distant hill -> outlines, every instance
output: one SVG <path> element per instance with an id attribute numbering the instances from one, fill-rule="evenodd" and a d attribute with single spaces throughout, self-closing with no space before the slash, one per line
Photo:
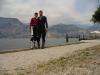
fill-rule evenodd
<path id="1" fill-rule="evenodd" d="M 0 38 L 20 38 L 27 37 L 28 33 L 27 26 L 17 19 L 15 18 L 6 18 L 0 17 Z"/>
<path id="2" fill-rule="evenodd" d="M 21 21 L 16 18 L 6 18 L 0 17 L 0 38 L 25 38 L 29 37 L 30 33 L 29 34 L 28 24 L 25 24 L 21 22 Z M 64 24 L 60 23 L 55 25 L 54 25 L 51 27 L 49 27 L 48 37 L 53 37 L 57 38 L 61 37 L 65 37 L 66 33 L 70 34 L 69 35 L 69 36 L 73 36 L 76 37 L 80 34 L 86 34 L 89 32 L 87 31 L 100 30 L 100 25 L 94 25 L 90 27 L 89 25 L 84 25 L 80 26 L 82 25 L 68 24 Z"/>
<path id="3" fill-rule="evenodd" d="M 56 25 L 55 25 L 50 28 L 49 27 L 49 32 L 53 34 L 55 34 L 53 33 L 57 34 L 61 36 L 65 36 L 66 32 L 67 33 L 71 36 L 73 35 L 74 36 L 78 36 L 81 32 L 86 33 L 86 30 L 75 25 L 71 25 L 63 24 L 58 24 Z"/>
<path id="4" fill-rule="evenodd" d="M 85 29 L 91 28 L 90 27 L 93 25 L 88 24 L 79 24 L 75 26 Z"/>
<path id="5" fill-rule="evenodd" d="M 94 25 L 88 28 L 88 30 L 93 31 L 100 31 L 100 24 L 94 24 Z"/>

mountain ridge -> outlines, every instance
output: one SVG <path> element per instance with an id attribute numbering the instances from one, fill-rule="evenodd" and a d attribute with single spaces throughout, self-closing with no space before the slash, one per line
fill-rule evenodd
<path id="1" fill-rule="evenodd" d="M 29 28 L 27 24 L 29 23 L 26 24 L 22 23 L 19 19 L 15 18 L 8 18 L 0 17 L 0 38 L 26 38 L 30 37 L 29 29 L 27 28 Z M 54 36 L 52 37 L 62 36 L 60 37 L 65 37 L 66 33 L 68 33 L 70 35 L 77 36 L 82 33 L 88 33 L 86 32 L 95 30 L 100 29 L 100 25 L 95 26 L 97 25 L 89 26 L 89 28 L 79 27 L 82 25 L 72 24 L 67 24 L 59 23 L 55 25 L 54 25 L 50 27 L 49 27 L 48 31 L 48 35 L 51 37 Z M 87 24 L 86 27 L 88 27 Z"/>

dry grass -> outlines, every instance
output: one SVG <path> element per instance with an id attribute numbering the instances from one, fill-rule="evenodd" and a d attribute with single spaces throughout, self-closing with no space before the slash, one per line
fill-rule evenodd
<path id="1" fill-rule="evenodd" d="M 97 46 L 89 48 L 79 51 L 74 52 L 73 55 L 71 55 L 67 57 L 66 56 L 64 57 L 58 58 L 60 59 L 55 59 L 51 60 L 46 63 L 37 65 L 36 67 L 32 67 L 27 69 L 17 69 L 15 70 L 15 74 L 11 74 L 14 75 L 100 75 L 99 70 L 100 72 L 100 45 L 98 46 Z"/>
<path id="2" fill-rule="evenodd" d="M 37 74 L 35 75 L 94 75 L 95 69 L 98 67 L 100 67 L 100 46 L 94 46 L 96 47 L 89 48 L 76 52 L 72 53 L 74 54 L 68 57 L 62 57 L 58 59 L 50 60 L 48 63 L 44 64 L 40 64 L 38 65 L 36 70 L 33 72 Z"/>

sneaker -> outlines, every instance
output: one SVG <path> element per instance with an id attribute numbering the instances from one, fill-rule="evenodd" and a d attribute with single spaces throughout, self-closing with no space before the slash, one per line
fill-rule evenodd
<path id="1" fill-rule="evenodd" d="M 31 46 L 31 49 L 33 49 L 33 46 Z"/>
<path id="2" fill-rule="evenodd" d="M 33 42 L 32 41 L 30 42 L 31 46 L 30 48 L 33 49 Z"/>

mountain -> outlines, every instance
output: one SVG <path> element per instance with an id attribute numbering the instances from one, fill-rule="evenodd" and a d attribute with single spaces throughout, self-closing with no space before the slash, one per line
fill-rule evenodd
<path id="1" fill-rule="evenodd" d="M 6 18 L 0 17 L 0 38 L 25 38 L 30 37 L 30 34 L 28 28 L 28 24 L 25 24 L 21 22 L 21 21 L 16 18 Z M 70 24 L 64 24 L 60 23 L 55 25 L 54 25 L 51 27 L 49 27 L 48 32 L 48 37 L 53 37 L 57 38 L 61 37 L 65 37 L 66 33 L 70 36 L 73 37 L 73 36 L 76 37 L 80 35 L 78 34 L 86 34 L 90 32 L 88 31 L 99 30 L 100 28 L 100 26 L 99 25 L 95 25 L 91 26 L 91 27 L 87 25 L 84 25 L 80 26 L 82 25 Z"/>
<path id="2" fill-rule="evenodd" d="M 28 33 L 27 26 L 20 21 L 16 18 L 6 18 L 0 17 L 0 38 L 21 38 L 29 36 L 28 35 Z"/>
<path id="3" fill-rule="evenodd" d="M 90 27 L 93 25 L 88 24 L 79 24 L 75 26 L 85 29 L 91 28 Z"/>
<path id="4" fill-rule="evenodd" d="M 53 34 L 58 34 L 56 35 L 63 36 L 63 38 L 66 34 L 66 33 L 70 35 L 68 36 L 76 36 L 76 37 L 81 33 L 86 33 L 86 30 L 75 25 L 71 25 L 63 24 L 58 24 L 56 25 L 55 25 L 49 28 L 49 32 Z"/>

